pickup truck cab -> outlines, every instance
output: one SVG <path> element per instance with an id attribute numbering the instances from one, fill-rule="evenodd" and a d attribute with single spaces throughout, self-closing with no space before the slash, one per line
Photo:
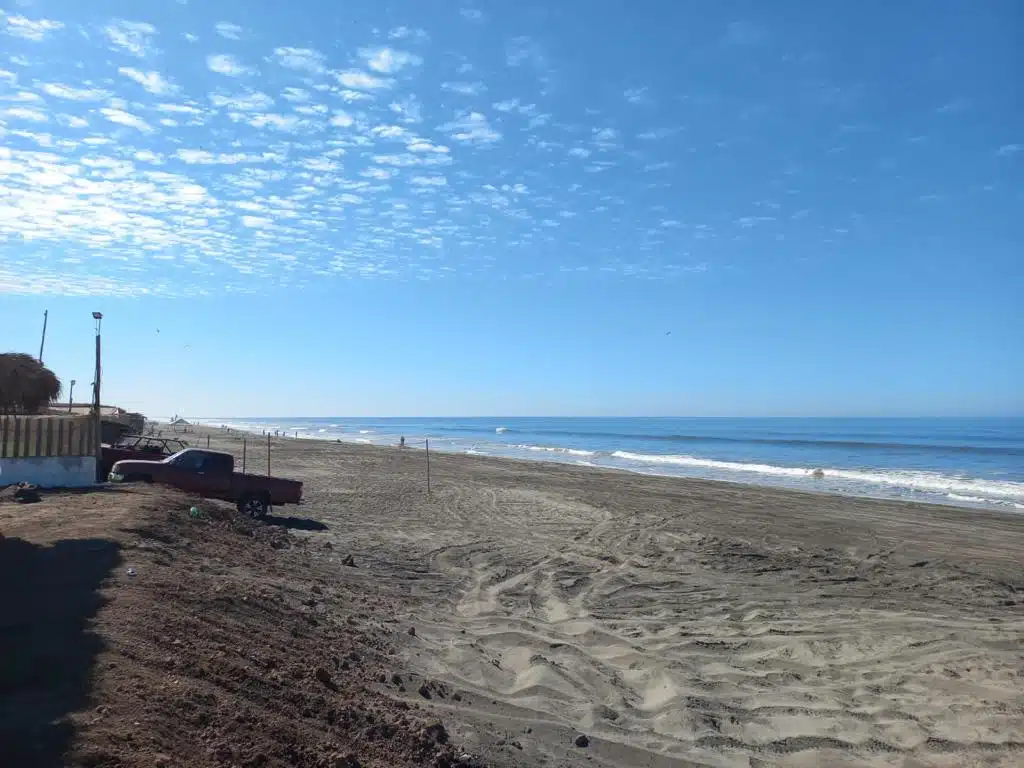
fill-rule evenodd
<path id="1" fill-rule="evenodd" d="M 167 485 L 208 498 L 215 498 L 235 503 L 240 512 L 255 518 L 264 517 L 273 505 L 301 503 L 302 482 L 272 477 L 234 472 L 234 458 L 230 453 L 191 448 L 178 452 L 162 460 L 118 460 L 112 467 L 108 477 L 110 482 L 153 482 Z"/>

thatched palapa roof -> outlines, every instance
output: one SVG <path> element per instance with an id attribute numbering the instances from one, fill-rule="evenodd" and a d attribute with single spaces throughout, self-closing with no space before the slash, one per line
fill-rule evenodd
<path id="1" fill-rule="evenodd" d="M 37 413 L 44 409 L 61 394 L 62 384 L 56 375 L 31 355 L 13 352 L 0 354 L 0 413 L 9 414 L 17 413 L 26 414 Z"/>

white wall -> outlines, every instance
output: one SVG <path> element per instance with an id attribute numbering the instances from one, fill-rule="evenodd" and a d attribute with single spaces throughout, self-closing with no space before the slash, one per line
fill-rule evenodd
<path id="1" fill-rule="evenodd" d="M 32 457 L 28 458 L 0 458 L 0 487 L 25 482 L 47 488 L 58 488 L 81 487 L 94 484 L 96 480 L 96 457 Z"/>

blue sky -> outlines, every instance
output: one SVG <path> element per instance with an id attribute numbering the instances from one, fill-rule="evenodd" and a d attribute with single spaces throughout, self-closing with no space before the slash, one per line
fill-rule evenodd
<path id="1" fill-rule="evenodd" d="M 516 2 L 141 2 L 0 1 L 0 346 L 35 352 L 44 308 L 51 311 L 46 361 L 84 396 L 91 380 L 92 309 L 104 311 L 104 399 L 157 414 L 224 415 L 839 415 L 1024 413 L 1024 171 L 1024 119 L 1020 99 L 1022 5 L 1015 2 Z"/>

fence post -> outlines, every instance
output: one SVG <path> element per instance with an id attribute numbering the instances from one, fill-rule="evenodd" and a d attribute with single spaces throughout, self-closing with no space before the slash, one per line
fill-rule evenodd
<path id="1" fill-rule="evenodd" d="M 271 474 L 271 436 L 268 430 L 267 437 L 267 476 L 269 477 Z"/>
<path id="2" fill-rule="evenodd" d="M 429 439 L 426 439 L 425 443 L 426 445 L 426 469 L 427 489 L 428 497 L 431 493 L 430 470 L 430 462 Z"/>
<path id="3" fill-rule="evenodd" d="M 247 444 L 246 438 L 243 438 L 243 454 L 242 473 L 244 474 L 246 471 Z"/>
<path id="4" fill-rule="evenodd" d="M 207 445 L 207 449 L 211 448 L 210 447 L 210 435 L 207 435 L 206 438 Z"/>

